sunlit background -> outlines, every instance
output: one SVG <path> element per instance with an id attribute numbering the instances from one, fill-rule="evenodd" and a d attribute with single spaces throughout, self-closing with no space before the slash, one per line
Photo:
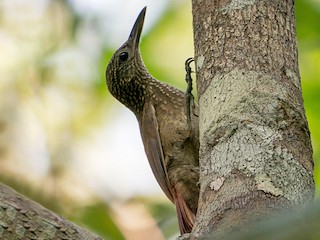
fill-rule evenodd
<path id="1" fill-rule="evenodd" d="M 133 114 L 110 96 L 105 85 L 105 68 L 114 51 L 126 40 L 137 15 L 144 6 L 148 6 L 141 46 L 141 50 L 144 61 L 152 75 L 181 89 L 185 89 L 184 76 L 184 60 L 193 55 L 191 0 L 103 0 L 27 0 L 0 0 L 0 181 L 12 187 L 61 215 L 73 221 L 106 239 L 151 239 L 173 239 L 179 234 L 174 208 L 161 192 L 152 174 L 145 156 L 136 119 Z M 311 132 L 314 152 L 316 182 L 320 178 L 319 158 L 320 136 L 320 0 L 315 0 L 296 1 L 296 11 L 300 68 L 305 106 Z"/>

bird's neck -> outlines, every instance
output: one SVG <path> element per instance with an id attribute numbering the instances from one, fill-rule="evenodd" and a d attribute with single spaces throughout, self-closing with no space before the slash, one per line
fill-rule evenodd
<path id="1" fill-rule="evenodd" d="M 178 89 L 167 84 L 159 81 L 152 77 L 149 77 L 147 83 L 145 96 L 145 102 L 150 101 L 152 102 L 155 108 L 162 108 L 160 109 L 166 108 L 170 105 L 172 107 L 178 107 L 176 108 L 183 106 L 184 102 L 184 93 Z"/>
<path id="2" fill-rule="evenodd" d="M 143 110 L 145 102 L 151 102 L 155 108 L 164 108 L 168 105 L 172 105 L 178 108 L 184 105 L 184 93 L 176 88 L 164 83 L 157 80 L 147 71 L 145 67 L 140 69 L 131 80 L 126 87 L 127 88 L 121 88 L 121 91 L 125 91 L 120 94 L 120 101 L 127 107 L 137 116 L 141 115 Z"/>

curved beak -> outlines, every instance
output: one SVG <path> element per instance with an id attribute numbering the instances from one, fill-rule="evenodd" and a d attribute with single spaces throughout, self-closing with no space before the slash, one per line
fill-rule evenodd
<path id="1" fill-rule="evenodd" d="M 146 7 L 144 7 L 141 11 L 139 15 L 136 20 L 134 25 L 129 36 L 128 41 L 132 41 L 133 45 L 134 48 L 138 48 L 141 34 L 144 22 L 145 15 L 146 11 Z"/>

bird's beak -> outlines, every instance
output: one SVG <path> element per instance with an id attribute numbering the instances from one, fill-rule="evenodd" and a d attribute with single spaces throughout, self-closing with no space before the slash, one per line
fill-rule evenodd
<path id="1" fill-rule="evenodd" d="M 139 15 L 136 20 L 134 25 L 129 36 L 129 37 L 128 41 L 132 41 L 133 45 L 134 48 L 138 48 L 141 34 L 144 22 L 145 15 L 146 11 L 146 7 L 144 7 L 141 11 Z"/>

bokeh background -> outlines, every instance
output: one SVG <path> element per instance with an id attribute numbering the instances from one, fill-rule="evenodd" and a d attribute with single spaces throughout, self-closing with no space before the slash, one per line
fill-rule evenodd
<path id="1" fill-rule="evenodd" d="M 141 50 L 144 61 L 152 75 L 181 89 L 185 89 L 184 74 L 184 60 L 193 55 L 193 46 L 191 1 L 187 0 L 90 0 L 0 0 L 0 181 L 10 186 L 59 214 L 84 227 L 106 239 L 151 239 L 175 239 L 179 232 L 174 209 L 161 191 L 154 179 L 145 156 L 139 133 L 138 125 L 132 113 L 110 96 L 105 85 L 105 68 L 114 51 L 126 40 L 137 15 L 144 6 L 148 6 L 141 46 Z M 306 112 L 311 133 L 314 152 L 316 184 L 320 182 L 319 154 L 320 140 L 320 0 L 315 0 L 296 1 L 296 15 L 301 79 Z"/>

